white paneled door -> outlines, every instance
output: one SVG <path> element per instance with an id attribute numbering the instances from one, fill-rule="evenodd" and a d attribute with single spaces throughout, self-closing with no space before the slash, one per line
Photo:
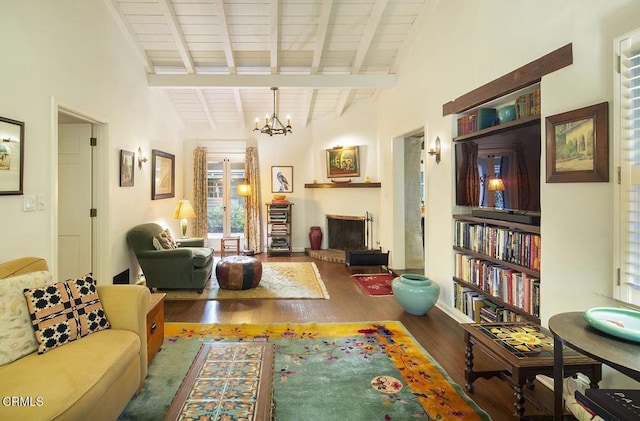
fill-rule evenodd
<path id="1" fill-rule="evenodd" d="M 90 141 L 92 130 L 91 124 L 59 124 L 58 129 L 58 279 L 63 280 L 84 275 L 92 271 L 92 219 L 89 214 L 92 206 L 92 157 Z"/>

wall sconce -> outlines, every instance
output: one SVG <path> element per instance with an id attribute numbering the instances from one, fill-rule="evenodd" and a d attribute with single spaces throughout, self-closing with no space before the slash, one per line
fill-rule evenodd
<path id="1" fill-rule="evenodd" d="M 436 164 L 439 164 L 441 159 L 441 142 L 439 137 L 436 137 L 434 147 L 429 149 L 428 154 L 432 156 L 435 155 L 435 158 Z"/>
<path id="2" fill-rule="evenodd" d="M 145 155 L 144 157 L 141 147 L 139 147 L 137 152 L 138 156 L 138 165 L 139 169 L 142 169 L 142 164 L 148 161 L 148 159 Z"/>

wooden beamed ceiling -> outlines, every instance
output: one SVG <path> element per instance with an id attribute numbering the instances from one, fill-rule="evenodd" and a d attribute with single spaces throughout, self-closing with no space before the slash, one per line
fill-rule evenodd
<path id="1" fill-rule="evenodd" d="M 273 111 L 272 86 L 278 86 L 278 111 L 280 115 L 290 114 L 295 126 L 305 126 L 314 119 L 340 115 L 355 102 L 374 98 L 379 90 L 393 86 L 395 82 L 395 69 L 406 54 L 437 0 L 105 0 L 148 75 L 149 87 L 166 91 L 179 113 L 188 124 L 205 124 L 213 128 L 223 124 L 238 124 L 241 128 L 253 127 L 253 120 Z"/>

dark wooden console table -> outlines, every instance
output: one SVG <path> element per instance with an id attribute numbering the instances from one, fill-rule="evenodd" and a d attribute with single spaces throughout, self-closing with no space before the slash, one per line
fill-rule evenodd
<path id="1" fill-rule="evenodd" d="M 549 321 L 549 328 L 554 337 L 554 420 L 562 420 L 563 412 L 563 382 L 565 371 L 562 363 L 563 359 L 563 344 L 570 348 L 605 364 L 637 381 L 640 381 L 640 345 L 632 342 L 610 336 L 590 326 L 583 318 L 583 312 L 571 312 L 555 315 Z"/>
<path id="2" fill-rule="evenodd" d="M 497 377 L 509 383 L 515 392 L 515 417 L 519 420 L 524 418 L 525 404 L 524 386 L 532 387 L 536 375 L 540 374 L 551 376 L 554 371 L 554 345 L 551 332 L 540 326 L 525 322 L 513 323 L 461 324 L 465 332 L 466 352 L 465 388 L 472 393 L 475 379 L 482 378 L 488 379 Z M 567 355 L 560 357 L 567 372 L 571 374 L 582 372 L 589 377 L 592 383 L 597 384 L 601 379 L 601 364 L 594 360 L 567 348 Z M 499 365 L 500 369 L 488 371 L 474 371 L 474 345 L 485 353 Z M 547 412 L 550 410 L 537 401 L 529 399 L 532 404 Z"/>

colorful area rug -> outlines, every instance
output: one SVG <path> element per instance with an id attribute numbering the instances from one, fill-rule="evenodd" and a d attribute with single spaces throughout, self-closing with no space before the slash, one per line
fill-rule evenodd
<path id="1" fill-rule="evenodd" d="M 276 346 L 274 377 L 274 394 L 276 417 L 277 421 L 319 420 L 406 420 L 413 419 L 436 420 L 490 420 L 489 416 L 479 408 L 415 340 L 398 321 L 327 324 L 267 324 L 263 325 L 191 324 L 166 323 L 165 328 L 165 341 L 161 352 L 156 355 L 149 368 L 149 373 L 142 391 L 133 398 L 119 420 L 156 420 L 162 418 L 202 342 L 267 340 Z"/>
<path id="2" fill-rule="evenodd" d="M 393 295 L 391 283 L 394 278 L 391 274 L 380 273 L 382 274 L 355 274 L 351 276 L 357 284 L 368 294 L 372 296 L 389 296 Z"/>
<path id="3" fill-rule="evenodd" d="M 322 280 L 316 264 L 312 262 L 262 262 L 263 271 L 262 279 L 258 287 L 245 290 L 229 290 L 220 288 L 215 277 L 215 269 L 210 282 L 206 285 L 202 295 L 192 290 L 162 290 L 166 295 L 165 300 L 212 300 L 237 299 L 329 299 L 329 295 Z"/>

